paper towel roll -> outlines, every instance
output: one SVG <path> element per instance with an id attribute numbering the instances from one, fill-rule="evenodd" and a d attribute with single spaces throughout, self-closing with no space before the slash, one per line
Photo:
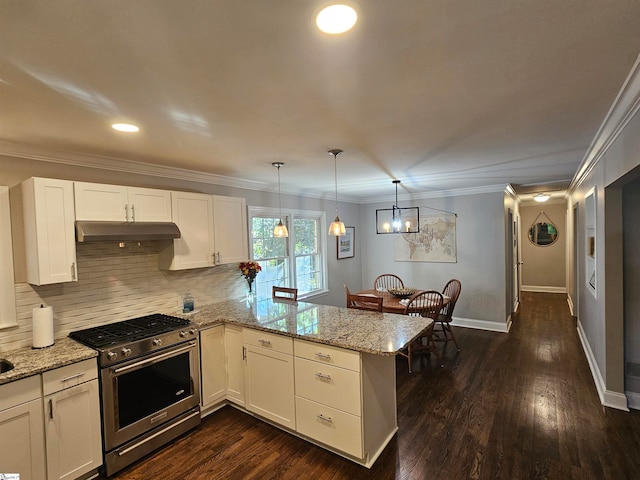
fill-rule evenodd
<path id="1" fill-rule="evenodd" d="M 32 313 L 33 329 L 33 348 L 42 348 L 50 346 L 54 344 L 54 337 L 53 314 L 52 307 L 46 307 L 42 306 L 39 308 L 34 308 Z"/>

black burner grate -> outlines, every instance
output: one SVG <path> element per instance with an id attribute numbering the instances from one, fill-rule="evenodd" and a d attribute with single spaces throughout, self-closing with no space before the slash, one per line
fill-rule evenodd
<path id="1" fill-rule="evenodd" d="M 93 348 L 102 348 L 124 342 L 132 342 L 145 339 L 151 337 L 164 333 L 173 331 L 190 324 L 189 320 L 162 314 L 153 314 L 128 320 L 72 332 L 68 335 L 72 338 L 77 341 Z"/>

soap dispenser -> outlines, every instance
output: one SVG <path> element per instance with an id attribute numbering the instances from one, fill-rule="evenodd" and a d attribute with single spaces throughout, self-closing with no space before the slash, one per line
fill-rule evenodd
<path id="1" fill-rule="evenodd" d="M 194 309 L 194 299 L 190 292 L 188 292 L 184 295 L 183 302 L 183 313 L 189 313 L 193 311 Z"/>

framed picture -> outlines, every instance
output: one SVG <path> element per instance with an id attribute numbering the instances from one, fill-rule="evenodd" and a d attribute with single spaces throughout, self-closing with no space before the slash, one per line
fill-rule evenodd
<path id="1" fill-rule="evenodd" d="M 355 227 L 345 227 L 347 233 L 343 236 L 336 237 L 337 245 L 337 259 L 341 259 L 350 258 L 354 257 L 355 253 Z"/>

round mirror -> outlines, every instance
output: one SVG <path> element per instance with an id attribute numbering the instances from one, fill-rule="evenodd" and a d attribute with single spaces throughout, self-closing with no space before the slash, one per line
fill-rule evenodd
<path id="1" fill-rule="evenodd" d="M 529 240 L 534 244 L 540 246 L 546 246 L 551 245 L 557 241 L 558 233 L 556 226 L 549 222 L 540 222 L 532 225 L 528 232 Z"/>

